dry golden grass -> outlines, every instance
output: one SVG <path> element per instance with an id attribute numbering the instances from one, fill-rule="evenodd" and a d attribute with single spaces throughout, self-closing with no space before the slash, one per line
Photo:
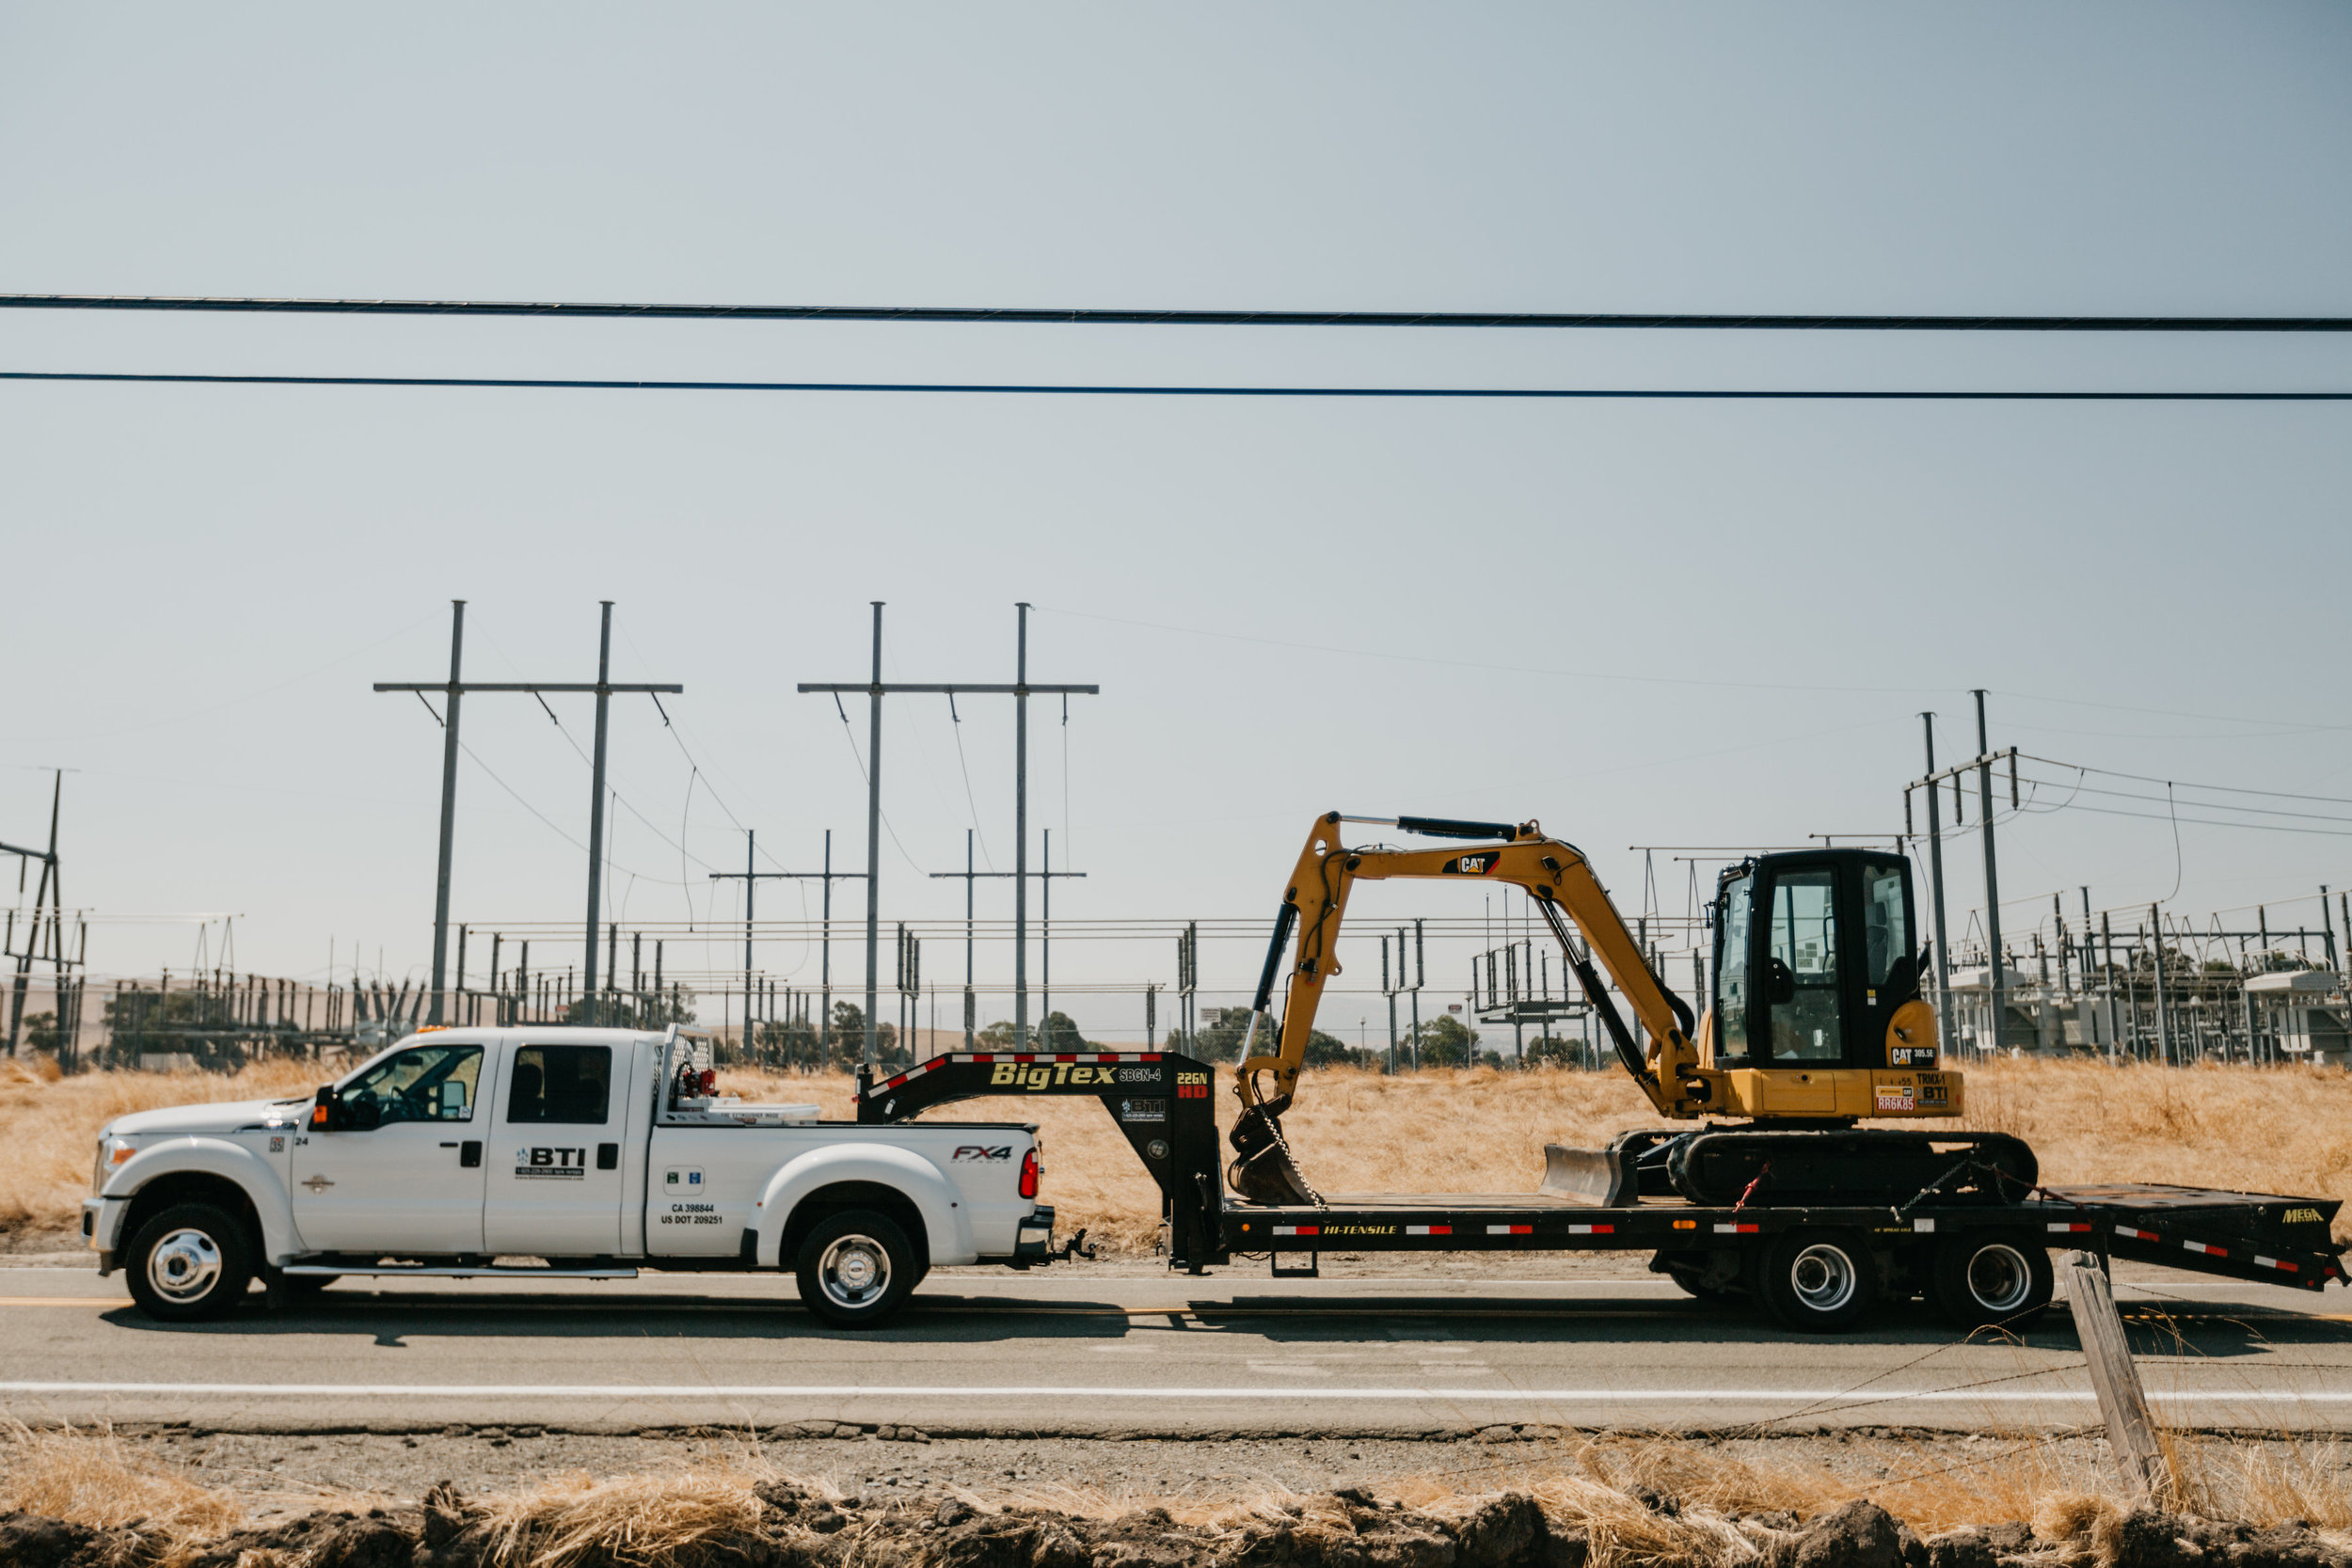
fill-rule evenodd
<path id="1" fill-rule="evenodd" d="M 0 1062 L 0 1135 L 10 1154 L 0 1165 L 0 1236 L 18 1241 L 47 1238 L 62 1243 L 79 1227 L 78 1205 L 88 1191 L 97 1132 L 109 1119 L 127 1113 L 180 1104 L 307 1094 L 323 1077 L 315 1064 L 279 1061 L 255 1065 L 232 1075 L 199 1073 L 97 1072 L 61 1078 L 46 1058 Z"/>
<path id="2" fill-rule="evenodd" d="M 1924 1534 L 1971 1525 L 2027 1520 L 2042 1539 L 2090 1544 L 2123 1513 L 2097 1446 L 2026 1436 L 1729 1444 L 1570 1434 L 1548 1445 L 1433 1449 L 1433 1457 L 1468 1462 L 1378 1485 L 1378 1493 L 1439 1518 L 1461 1518 L 1503 1490 L 1529 1492 L 1556 1524 L 1589 1531 L 1597 1568 L 1675 1562 L 1727 1567 L 1755 1561 L 1762 1538 L 1749 1516 L 1784 1513 L 1804 1518 L 1867 1496 Z M 568 1568 L 597 1560 L 669 1568 L 707 1539 L 755 1526 L 763 1512 L 758 1484 L 782 1480 L 822 1497 L 840 1496 L 829 1480 L 795 1477 L 767 1459 L 748 1433 L 737 1452 L 612 1478 L 568 1472 L 510 1493 L 476 1497 L 494 1531 L 496 1560 L 521 1568 Z M 238 1526 L 265 1500 L 282 1510 L 288 1498 L 205 1486 L 103 1432 L 37 1433 L 16 1425 L 0 1431 L 0 1506 L 105 1528 L 135 1525 L 158 1546 L 166 1568 Z M 2334 1532 L 2352 1525 L 2342 1444 L 2175 1437 L 2174 1450 L 2190 1513 L 2265 1527 L 2296 1519 Z M 1158 1506 L 1180 1524 L 1220 1531 L 1282 1519 L 1347 1528 L 1331 1499 L 1272 1486 L 1192 1481 L 1163 1489 L 1048 1485 L 957 1494 L 981 1511 L 1046 1510 L 1103 1520 Z M 1672 1497 L 1673 1513 L 1651 1507 L 1644 1496 Z"/>
<path id="3" fill-rule="evenodd" d="M 2109 1068 L 2091 1061 L 2003 1061 L 1968 1069 L 1968 1128 L 2013 1132 L 2034 1147 L 2047 1181 L 2170 1180 L 2300 1196 L 2352 1199 L 2352 1076 L 2335 1069 Z M 1323 1192 L 1531 1192 L 1541 1179 L 1545 1142 L 1596 1148 L 1621 1128 L 1655 1124 L 1654 1113 L 1629 1082 L 1617 1072 L 1441 1070 L 1389 1077 L 1359 1069 L 1311 1069 L 1284 1126 L 1304 1173 Z M 60 1237 L 74 1227 L 98 1127 L 122 1112 L 177 1103 L 304 1093 L 318 1078 L 312 1063 L 262 1064 L 232 1076 L 114 1072 L 58 1079 L 24 1066 L 0 1063 L 0 1135 L 13 1156 L 0 1170 L 0 1232 Z M 932 1118 L 1035 1121 L 1047 1152 L 1045 1191 L 1065 1230 L 1079 1226 L 1121 1253 L 1148 1252 L 1157 1233 L 1158 1193 L 1115 1125 L 1093 1099 L 996 1097 L 940 1108 Z M 754 1100 L 818 1102 L 828 1117 L 850 1115 L 850 1082 L 847 1074 L 779 1075 L 730 1069 L 722 1086 Z M 1221 1074 L 1216 1105 L 1220 1125 L 1230 1125 L 1233 1102 Z M 2338 1220 L 2338 1237 L 2352 1240 L 2352 1217 Z"/>
<path id="4" fill-rule="evenodd" d="M 107 1432 L 36 1431 L 12 1421 L 0 1428 L 0 1506 L 101 1528 L 136 1526 L 168 1537 L 205 1538 L 232 1529 L 245 1517 L 245 1503 L 232 1495 L 196 1483 L 179 1469 L 152 1461 Z"/>

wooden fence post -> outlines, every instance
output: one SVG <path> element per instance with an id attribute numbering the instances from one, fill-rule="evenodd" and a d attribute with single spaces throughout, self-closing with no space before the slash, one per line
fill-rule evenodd
<path id="1" fill-rule="evenodd" d="M 2109 1442 L 2127 1494 L 2135 1503 L 2169 1498 L 2169 1472 L 2156 1433 L 2156 1430 L 2106 1275 L 2093 1254 L 2074 1250 L 2058 1258 L 2057 1271 L 2068 1299 Z"/>

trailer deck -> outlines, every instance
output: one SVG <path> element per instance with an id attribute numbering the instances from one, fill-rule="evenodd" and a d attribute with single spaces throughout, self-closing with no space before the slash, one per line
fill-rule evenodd
<path id="1" fill-rule="evenodd" d="M 935 1105 L 983 1096 L 1082 1095 L 1099 1099 L 1162 1190 L 1164 1247 L 1171 1266 L 1197 1273 L 1242 1256 L 1263 1256 L 1279 1275 L 1311 1275 L 1321 1253 L 1493 1251 L 1647 1251 L 1685 1261 L 1694 1277 L 1729 1278 L 1724 1259 L 1746 1259 L 1793 1232 L 1851 1236 L 1922 1275 L 1952 1238 L 1996 1238 L 2022 1250 L 2071 1248 L 2235 1278 L 2316 1290 L 2345 1280 L 2344 1251 L 2330 1234 L 2340 1201 L 2141 1182 L 2037 1187 L 2019 1203 L 1916 1200 L 1898 1207 L 1698 1207 L 1677 1197 L 1644 1197 L 1626 1205 L 1600 1208 L 1564 1194 L 1329 1194 L 1317 1205 L 1260 1206 L 1228 1194 L 1222 1177 L 1225 1150 L 1215 1121 L 1216 1066 L 1173 1053 L 949 1053 L 859 1089 L 857 1119 L 871 1123 L 903 1120 Z"/>

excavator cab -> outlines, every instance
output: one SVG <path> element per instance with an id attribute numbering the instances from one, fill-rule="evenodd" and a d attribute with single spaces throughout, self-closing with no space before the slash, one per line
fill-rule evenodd
<path id="1" fill-rule="evenodd" d="M 1936 1065 L 1934 1021 L 1921 1006 L 1903 1016 L 1906 1005 L 1920 1001 L 1922 957 L 1912 947 L 1916 927 L 1908 863 L 1898 854 L 1860 849 L 1827 849 L 1757 856 L 1724 871 L 1718 883 L 1712 967 L 1716 979 L 1711 1025 L 1701 1030 L 1701 1068 L 1721 1070 L 1933 1069 Z"/>

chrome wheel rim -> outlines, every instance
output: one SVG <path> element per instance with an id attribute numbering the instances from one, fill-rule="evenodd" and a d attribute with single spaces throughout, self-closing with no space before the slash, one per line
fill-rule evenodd
<path id="1" fill-rule="evenodd" d="M 2032 1274 L 2026 1259 L 2016 1249 L 2005 1243 L 1992 1243 L 1979 1249 L 1969 1260 L 1965 1278 L 1972 1297 L 1985 1310 L 2001 1314 L 2021 1307 L 2031 1292 Z"/>
<path id="2" fill-rule="evenodd" d="M 1813 1312 L 1835 1312 L 1852 1301 L 1860 1284 L 1852 1259 L 1839 1246 L 1817 1243 L 1803 1249 L 1792 1262 L 1789 1274 L 1791 1290 L 1801 1304 Z"/>
<path id="3" fill-rule="evenodd" d="M 211 1236 L 195 1228 L 181 1228 L 166 1235 L 149 1254 L 146 1269 L 148 1282 L 159 1296 L 176 1303 L 187 1304 L 201 1300 L 216 1287 L 223 1268 L 219 1247 Z"/>
<path id="4" fill-rule="evenodd" d="M 835 1240 L 826 1249 L 818 1265 L 819 1284 L 828 1300 L 844 1308 L 859 1308 L 870 1305 L 887 1291 L 891 1279 L 891 1263 L 886 1250 L 875 1238 L 850 1234 Z"/>

